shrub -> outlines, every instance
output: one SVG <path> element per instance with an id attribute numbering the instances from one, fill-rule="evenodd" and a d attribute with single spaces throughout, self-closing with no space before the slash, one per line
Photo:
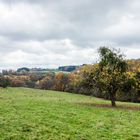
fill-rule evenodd
<path id="1" fill-rule="evenodd" d="M 0 86 L 4 88 L 8 87 L 10 85 L 10 81 L 8 77 L 1 76 L 0 79 Z"/>

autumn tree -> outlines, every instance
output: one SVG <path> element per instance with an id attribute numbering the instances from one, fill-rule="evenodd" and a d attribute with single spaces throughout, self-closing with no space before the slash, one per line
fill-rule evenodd
<path id="1" fill-rule="evenodd" d="M 106 47 L 101 47 L 99 50 L 100 57 L 101 59 L 99 63 L 99 67 L 97 76 L 98 78 L 97 82 L 96 82 L 98 86 L 100 85 L 99 89 L 100 88 L 107 92 L 109 94 L 112 106 L 115 107 L 116 105 L 115 100 L 116 102 L 116 94 L 119 89 L 121 89 L 122 83 L 125 76 L 125 74 L 127 70 L 127 64 L 123 57 L 123 56 L 119 51 L 114 49 L 112 50 Z"/>
<path id="2" fill-rule="evenodd" d="M 53 89 L 54 81 L 54 79 L 52 77 L 48 76 L 46 76 L 46 77 L 39 81 L 37 87 L 41 89 L 47 89 L 48 90 Z"/>
<path id="3" fill-rule="evenodd" d="M 65 91 L 68 86 L 69 82 L 69 79 L 68 74 L 61 72 L 59 74 L 58 72 L 55 76 L 55 78 L 54 82 L 55 80 L 54 85 L 54 89 L 60 91 Z"/>

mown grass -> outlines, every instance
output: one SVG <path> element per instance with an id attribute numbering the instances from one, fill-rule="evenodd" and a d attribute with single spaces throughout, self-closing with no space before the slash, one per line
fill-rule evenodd
<path id="1" fill-rule="evenodd" d="M 124 103 L 116 103 L 119 107 L 116 109 L 110 107 L 110 102 L 92 97 L 85 96 L 74 94 L 64 93 L 53 91 L 47 91 L 34 89 L 18 88 L 10 88 L 6 89 L 0 89 L 0 139 L 3 140 L 140 140 L 140 104 Z"/>

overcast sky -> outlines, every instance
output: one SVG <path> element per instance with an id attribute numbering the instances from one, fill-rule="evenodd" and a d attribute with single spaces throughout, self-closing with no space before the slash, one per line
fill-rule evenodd
<path id="1" fill-rule="evenodd" d="M 15 68 L 24 66 L 31 67 L 46 67 L 53 68 L 62 65 L 77 65 L 85 63 L 92 63 L 98 61 L 97 48 L 101 46 L 107 46 L 116 48 L 120 48 L 127 58 L 140 58 L 140 0 L 0 0 L 0 65 L 0 69 L 10 68 L 15 69 Z"/>

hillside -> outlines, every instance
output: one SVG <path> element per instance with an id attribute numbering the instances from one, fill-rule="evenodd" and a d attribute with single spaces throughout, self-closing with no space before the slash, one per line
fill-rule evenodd
<path id="1" fill-rule="evenodd" d="M 64 140 L 107 140 L 127 140 L 129 139 L 134 140 L 138 140 L 140 137 L 140 126 L 139 128 L 140 120 L 140 104 L 126 103 L 117 102 L 118 108 L 116 109 L 110 107 L 110 101 L 107 101 L 91 97 L 81 95 L 65 93 L 53 91 L 49 91 L 33 89 L 21 88 L 10 88 L 6 89 L 0 89 L 0 140 L 59 140 L 57 139 Z"/>

